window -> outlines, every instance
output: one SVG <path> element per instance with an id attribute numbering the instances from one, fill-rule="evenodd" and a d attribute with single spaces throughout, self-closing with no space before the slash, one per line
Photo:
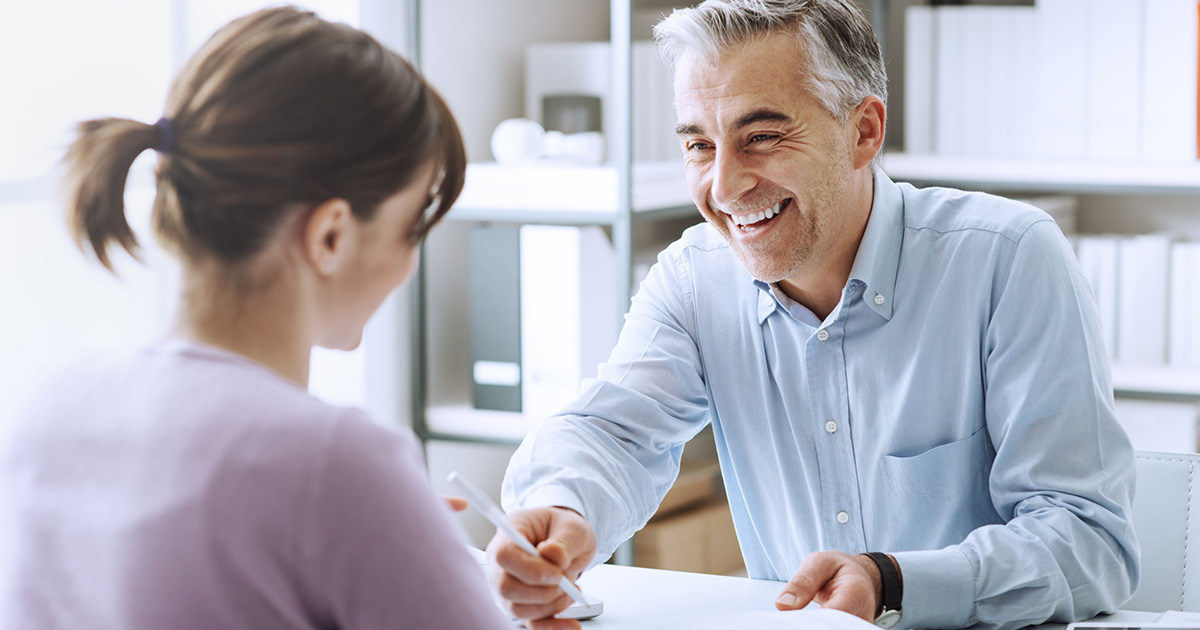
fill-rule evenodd
<path id="1" fill-rule="evenodd" d="M 257 0 L 56 0 L 52 2 L 10 2 L 0 9 L 0 157 L 0 223 L 5 229 L 0 256 L 0 437 L 9 425 L 19 399 L 55 366 L 94 352 L 137 347 L 164 335 L 172 321 L 179 287 L 177 265 L 157 247 L 148 225 L 154 191 L 152 185 L 153 151 L 142 155 L 132 168 L 126 193 L 127 215 L 142 245 L 144 265 L 117 254 L 118 277 L 81 255 L 66 230 L 62 203 L 58 196 L 59 163 L 76 122 L 96 117 L 117 116 L 152 122 L 159 118 L 174 71 L 212 32 L 232 18 L 274 3 Z M 362 348 L 354 353 L 314 352 L 311 391 L 335 403 L 367 405 L 367 362 Z M 360 0 L 320 0 L 306 5 L 327 19 L 357 24 Z M 396 374 L 371 376 L 394 391 Z M 385 352 L 397 351 L 393 338 L 382 345 Z M 383 407 L 392 422 L 398 405 Z M 381 317 L 394 317 L 396 310 L 390 303 Z M 374 323 L 370 329 L 391 329 Z"/>

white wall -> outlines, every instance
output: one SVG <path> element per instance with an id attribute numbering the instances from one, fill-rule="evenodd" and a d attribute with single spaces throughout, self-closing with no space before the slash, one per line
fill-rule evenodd
<path id="1" fill-rule="evenodd" d="M 604 0 L 438 0 L 422 2 L 422 66 L 427 76 L 445 97 L 461 126 L 466 142 L 469 160 L 490 162 L 490 137 L 496 125 L 503 119 L 523 116 L 524 82 L 524 47 L 528 42 L 597 41 L 609 39 L 609 2 Z"/>
<path id="2" fill-rule="evenodd" d="M 153 151 L 143 154 L 132 168 L 126 198 L 128 217 L 143 247 L 145 266 L 119 254 L 115 256 L 120 276 L 113 276 L 85 257 L 70 241 L 58 192 L 58 164 L 79 120 L 114 115 L 153 123 L 159 116 L 174 70 L 218 27 L 234 17 L 273 3 L 262 0 L 57 0 L 50 2 L 10 2 L 0 8 L 0 136 L 0 221 L 8 238 L 0 251 L 0 441 L 6 432 L 18 402 L 49 370 L 86 354 L 140 346 L 163 335 L 173 320 L 177 293 L 177 265 L 157 247 L 148 226 L 152 198 Z M 409 423 L 408 304 L 402 289 L 368 325 L 362 350 L 352 353 L 317 352 L 314 360 L 312 390 L 333 401 L 364 406 L 381 423 Z M 300 0 L 326 18 L 355 23 L 361 18 L 372 20 L 365 28 L 391 48 L 404 52 L 405 3 L 392 0 Z"/>

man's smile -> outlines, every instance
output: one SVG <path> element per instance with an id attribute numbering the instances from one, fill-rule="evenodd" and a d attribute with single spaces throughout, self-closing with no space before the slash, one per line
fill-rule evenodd
<path id="1" fill-rule="evenodd" d="M 759 211 L 747 214 L 738 214 L 722 213 L 727 215 L 735 226 L 743 232 L 751 232 L 765 225 L 792 205 L 792 200 L 789 198 L 780 201 Z"/>

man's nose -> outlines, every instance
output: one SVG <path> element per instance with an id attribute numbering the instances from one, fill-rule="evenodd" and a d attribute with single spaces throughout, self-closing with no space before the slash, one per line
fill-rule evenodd
<path id="1" fill-rule="evenodd" d="M 746 161 L 746 156 L 739 151 L 730 149 L 717 151 L 711 191 L 712 198 L 718 205 L 724 205 L 732 203 L 740 198 L 754 186 L 755 178 Z"/>

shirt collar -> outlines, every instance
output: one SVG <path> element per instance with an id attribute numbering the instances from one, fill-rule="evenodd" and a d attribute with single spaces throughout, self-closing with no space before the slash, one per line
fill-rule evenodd
<path id="1" fill-rule="evenodd" d="M 890 320 L 902 241 L 904 220 L 904 201 L 900 189 L 881 169 L 874 172 L 875 187 L 871 213 L 850 272 L 849 281 L 859 280 L 865 285 L 863 299 L 867 306 L 886 319 Z"/>
<path id="2" fill-rule="evenodd" d="M 866 305 L 885 319 L 890 321 L 903 232 L 903 197 L 899 188 L 882 170 L 876 169 L 874 173 L 874 192 L 871 213 L 850 272 L 848 284 L 859 281 L 865 285 L 863 299 Z M 760 324 L 773 312 L 779 303 L 773 294 L 769 284 L 754 279 L 754 284 L 759 290 L 758 318 Z"/>

